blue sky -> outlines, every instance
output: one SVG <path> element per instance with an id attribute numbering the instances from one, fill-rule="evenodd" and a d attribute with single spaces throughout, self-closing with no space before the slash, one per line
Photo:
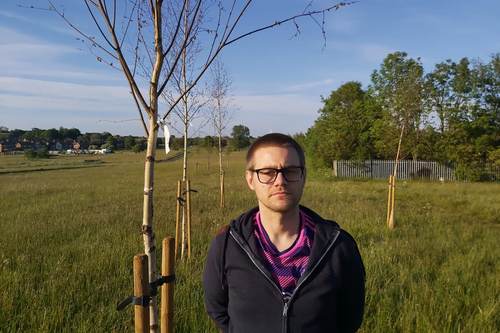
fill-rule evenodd
<path id="1" fill-rule="evenodd" d="M 500 52 L 500 19 L 500 0 L 463 1 L 459 0 L 362 0 L 357 3 L 327 14 L 325 18 L 326 48 L 321 32 L 312 20 L 305 18 L 298 20 L 301 34 L 293 39 L 295 28 L 293 24 L 286 24 L 245 38 L 222 50 L 222 59 L 234 77 L 235 102 L 240 108 L 230 127 L 241 124 L 249 127 L 252 136 L 259 136 L 271 132 L 295 133 L 304 132 L 313 124 L 322 105 L 321 96 L 326 97 L 343 83 L 354 80 L 362 82 L 365 87 L 370 83 L 370 75 L 390 52 L 405 51 L 412 58 L 421 57 L 426 72 L 431 71 L 435 64 L 450 59 L 457 61 L 464 57 L 488 60 L 490 54 Z M 82 46 L 76 39 L 78 35 L 61 19 L 49 11 L 26 9 L 17 5 L 47 6 L 44 0 L 4 0 L 0 9 L 0 125 L 13 129 L 76 127 L 83 132 L 109 132 L 122 135 L 144 135 L 139 121 L 119 121 L 139 118 L 123 74 L 98 61 L 87 51 L 78 49 Z M 269 24 L 303 10 L 309 1 L 276 0 L 272 1 L 254 1 L 243 18 L 237 32 L 243 32 Z M 67 15 L 76 13 L 75 22 L 84 32 L 94 28 L 79 0 L 65 3 Z M 313 8 L 318 9 L 335 3 L 324 0 L 316 0 Z M 206 126 L 201 135 L 214 134 L 213 130 Z"/>

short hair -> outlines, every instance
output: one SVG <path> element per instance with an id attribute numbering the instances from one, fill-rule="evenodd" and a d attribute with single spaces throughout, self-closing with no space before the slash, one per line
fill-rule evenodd
<path id="1" fill-rule="evenodd" d="M 299 159 L 300 166 L 305 167 L 305 155 L 303 149 L 298 142 L 291 137 L 280 133 L 271 133 L 263 136 L 259 138 L 252 144 L 247 153 L 246 158 L 246 169 L 249 170 L 253 168 L 253 158 L 256 151 L 262 148 L 271 147 L 276 147 L 293 148 L 297 152 Z"/>

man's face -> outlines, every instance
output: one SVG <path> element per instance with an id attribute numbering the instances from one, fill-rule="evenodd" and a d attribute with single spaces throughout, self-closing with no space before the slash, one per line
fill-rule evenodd
<path id="1" fill-rule="evenodd" d="M 302 179 L 296 182 L 291 182 L 286 180 L 281 172 L 277 176 L 274 182 L 267 184 L 262 184 L 258 179 L 256 172 L 248 171 L 246 173 L 247 184 L 255 193 L 259 202 L 259 206 L 263 206 L 274 212 L 285 213 L 297 207 L 302 195 L 306 176 L 305 169 Z M 280 169 L 294 166 L 296 167 L 301 166 L 297 152 L 293 148 L 285 147 L 265 147 L 257 150 L 253 157 L 253 169 L 256 170 L 264 168 L 269 168 Z"/>

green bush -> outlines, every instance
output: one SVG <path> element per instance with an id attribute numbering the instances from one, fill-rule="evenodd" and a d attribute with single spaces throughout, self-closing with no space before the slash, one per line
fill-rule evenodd
<path id="1" fill-rule="evenodd" d="M 101 144 L 101 149 L 107 149 L 111 151 L 112 151 L 114 150 L 114 146 L 108 142 L 106 143 L 102 145 Z"/>
<path id="2" fill-rule="evenodd" d="M 137 143 L 132 147 L 132 151 L 136 153 L 138 153 L 144 151 L 146 147 L 145 146 L 143 142 L 142 141 Z"/>
<path id="3" fill-rule="evenodd" d="M 36 154 L 36 158 L 43 159 L 51 158 L 47 148 L 43 148 L 38 150 L 37 150 Z"/>
<path id="4" fill-rule="evenodd" d="M 24 156 L 29 159 L 35 159 L 37 156 L 37 152 L 33 150 L 25 150 L 24 152 Z"/>

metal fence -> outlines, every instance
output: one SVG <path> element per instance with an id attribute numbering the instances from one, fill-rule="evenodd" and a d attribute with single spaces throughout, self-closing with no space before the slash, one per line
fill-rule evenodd
<path id="1" fill-rule="evenodd" d="M 459 175 L 456 171 L 456 166 L 452 163 L 444 164 L 433 161 L 424 161 L 400 160 L 398 163 L 397 173 L 396 178 L 406 180 L 413 179 L 448 180 L 467 180 L 467 178 Z M 338 177 L 353 178 L 363 177 L 372 178 L 380 178 L 384 179 L 389 177 L 394 172 L 395 160 L 367 160 L 363 161 L 345 160 L 333 160 L 333 167 L 334 175 Z M 500 168 L 491 166 L 478 167 L 479 172 L 483 173 L 485 180 L 500 180 Z"/>

